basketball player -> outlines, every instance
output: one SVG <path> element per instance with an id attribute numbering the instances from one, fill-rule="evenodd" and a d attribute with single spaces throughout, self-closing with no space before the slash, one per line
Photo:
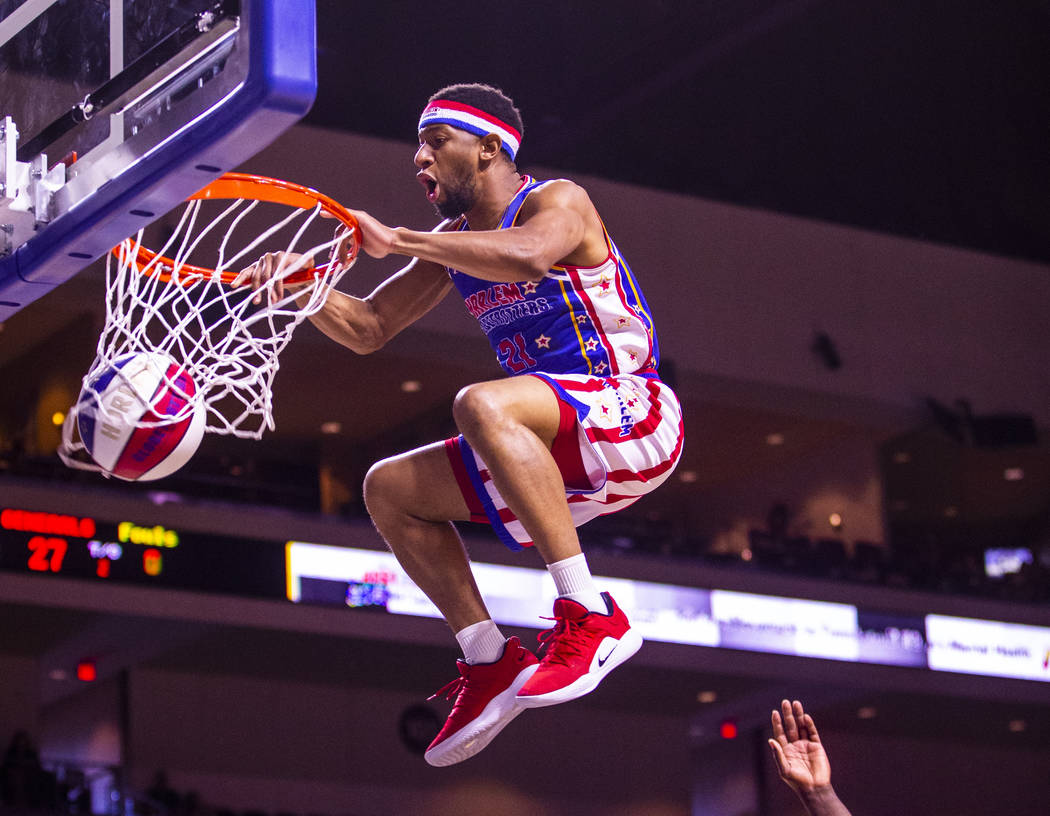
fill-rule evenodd
<path id="1" fill-rule="evenodd" d="M 357 210 L 363 250 L 375 259 L 396 253 L 413 259 L 363 299 L 333 291 L 313 321 L 329 337 L 359 353 L 372 353 L 434 306 L 455 286 L 483 329 L 508 377 L 466 387 L 456 397 L 452 412 L 461 435 L 375 463 L 366 476 L 363 495 L 373 522 L 405 570 L 444 615 L 463 651 L 458 678 L 437 693 L 455 701 L 447 722 L 424 755 L 431 765 L 446 766 L 474 756 L 523 709 L 560 703 L 582 696 L 636 652 L 643 641 L 612 597 L 595 585 L 574 528 L 597 516 L 624 508 L 668 478 L 680 457 L 683 435 L 680 406 L 673 392 L 657 377 L 658 347 L 652 319 L 639 286 L 583 188 L 568 180 L 538 181 L 518 173 L 515 162 L 523 131 L 520 113 L 501 90 L 469 83 L 439 90 L 424 108 L 418 126 L 417 178 L 443 221 L 431 233 L 387 226 Z M 515 637 L 505 638 L 487 612 L 453 521 L 487 521 L 508 548 L 534 547 L 546 564 L 557 589 L 552 628 L 539 636 L 545 650 L 540 660 Z M 271 253 L 242 273 L 239 283 L 260 286 L 288 257 Z"/>

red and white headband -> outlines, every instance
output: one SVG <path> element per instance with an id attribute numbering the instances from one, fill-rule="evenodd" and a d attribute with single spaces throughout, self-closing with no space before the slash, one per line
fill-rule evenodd
<path id="1" fill-rule="evenodd" d="M 468 104 L 446 100 L 435 100 L 427 105 L 420 117 L 418 129 L 420 133 L 425 127 L 436 124 L 446 124 L 469 132 L 480 137 L 493 133 L 499 135 L 502 141 L 502 146 L 513 162 L 520 146 L 521 138 L 520 132 L 507 123 L 492 115 Z"/>

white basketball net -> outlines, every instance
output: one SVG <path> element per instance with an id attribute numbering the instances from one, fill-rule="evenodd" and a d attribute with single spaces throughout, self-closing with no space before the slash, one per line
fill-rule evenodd
<path id="1" fill-rule="evenodd" d="M 296 208 L 266 230 L 244 229 L 244 220 L 261 202 L 247 199 L 218 202 L 224 210 L 198 230 L 203 200 L 188 201 L 173 232 L 149 263 L 138 269 L 135 261 L 143 242 L 143 232 L 119 245 L 119 258 L 108 255 L 106 270 L 106 321 L 97 348 L 97 355 L 83 381 L 86 391 L 93 391 L 89 384 L 118 358 L 132 352 L 161 352 L 173 358 L 188 371 L 197 386 L 196 398 L 207 406 L 206 432 L 256 439 L 274 428 L 272 384 L 279 366 L 279 356 L 300 324 L 321 309 L 330 290 L 354 262 L 317 265 L 310 281 L 285 288 L 283 297 L 276 299 L 276 285 L 314 260 L 326 262 L 334 246 L 348 234 L 341 223 L 334 237 L 303 250 L 296 247 L 320 213 L 321 204 L 309 210 Z M 257 290 L 230 287 L 219 279 L 224 270 L 235 273 L 257 261 L 263 253 L 274 250 L 274 234 L 292 232 L 283 252 L 301 254 L 298 260 L 285 266 Z M 85 446 L 75 438 L 75 406 L 66 419 L 59 454 L 68 466 L 99 470 L 76 455 Z M 212 276 L 204 276 L 187 268 L 195 250 L 207 239 L 220 242 Z M 189 406 L 178 415 L 163 419 L 166 424 L 191 411 Z M 140 421 L 139 427 L 154 427 L 158 422 Z"/>

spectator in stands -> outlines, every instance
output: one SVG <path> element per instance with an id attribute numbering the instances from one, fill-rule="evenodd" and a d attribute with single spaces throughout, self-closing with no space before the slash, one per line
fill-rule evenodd
<path id="1" fill-rule="evenodd" d="M 0 770 L 0 800 L 5 805 L 13 807 L 36 807 L 41 806 L 45 775 L 41 765 L 37 751 L 26 731 L 20 729 L 13 736 L 6 750 Z"/>
<path id="2" fill-rule="evenodd" d="M 184 816 L 198 816 L 204 813 L 205 811 L 201 803 L 199 794 L 195 791 L 188 791 L 182 799 L 182 805 L 180 813 Z"/>
<path id="3" fill-rule="evenodd" d="M 771 507 L 767 514 L 767 531 L 774 542 L 782 542 L 786 540 L 788 536 L 790 516 L 789 510 L 786 504 L 782 502 L 776 502 Z"/>
<path id="4" fill-rule="evenodd" d="M 791 702 L 785 699 L 781 704 L 781 711 L 773 710 L 772 717 L 773 737 L 768 740 L 781 777 L 797 795 L 810 816 L 850 816 L 848 809 L 839 799 L 831 784 L 830 764 L 812 717 L 804 711 L 802 703 L 798 701 Z"/>
<path id="5" fill-rule="evenodd" d="M 152 804 L 159 806 L 163 812 L 173 812 L 181 805 L 181 798 L 177 791 L 170 786 L 165 770 L 158 770 L 151 785 L 146 794 Z"/>
<path id="6" fill-rule="evenodd" d="M 781 567 L 787 549 L 790 515 L 787 505 L 782 502 L 777 502 L 772 505 L 767 514 L 765 529 L 752 528 L 749 532 L 749 547 L 752 553 L 756 564 L 775 567 Z"/>

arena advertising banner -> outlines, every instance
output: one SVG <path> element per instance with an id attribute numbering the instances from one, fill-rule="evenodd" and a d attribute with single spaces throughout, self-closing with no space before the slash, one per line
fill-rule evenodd
<path id="1" fill-rule="evenodd" d="M 1050 682 L 1050 628 L 934 615 L 912 615 L 861 609 L 852 605 L 714 589 L 705 589 L 617 578 L 598 577 L 630 615 L 633 624 L 646 640 L 883 665 L 900 666 Z M 296 542 L 287 543 L 287 598 L 296 603 L 345 605 L 352 608 L 379 607 L 389 613 L 439 618 L 438 611 L 400 568 L 392 553 Z M 473 562 L 479 587 L 497 624 L 537 627 L 537 610 L 549 607 L 555 596 L 553 581 L 541 570 Z"/>
<path id="2" fill-rule="evenodd" d="M 208 534 L 163 526 L 141 517 L 111 520 L 0 506 L 0 570 L 117 584 L 121 583 L 378 611 L 387 614 L 440 618 L 437 609 L 407 576 L 390 552 L 316 544 Z M 646 640 L 680 644 L 977 675 L 1050 682 L 1050 627 L 937 615 L 866 609 L 846 604 L 600 576 L 601 585 L 611 591 Z M 530 628 L 542 626 L 537 610 L 550 609 L 556 593 L 553 582 L 545 570 L 474 562 L 474 573 L 494 619 L 501 624 Z"/>
<path id="3" fill-rule="evenodd" d="M 927 615 L 926 619 L 929 667 L 935 670 L 1045 681 L 1050 680 L 1050 628 L 1000 622 L 935 615 Z"/>

